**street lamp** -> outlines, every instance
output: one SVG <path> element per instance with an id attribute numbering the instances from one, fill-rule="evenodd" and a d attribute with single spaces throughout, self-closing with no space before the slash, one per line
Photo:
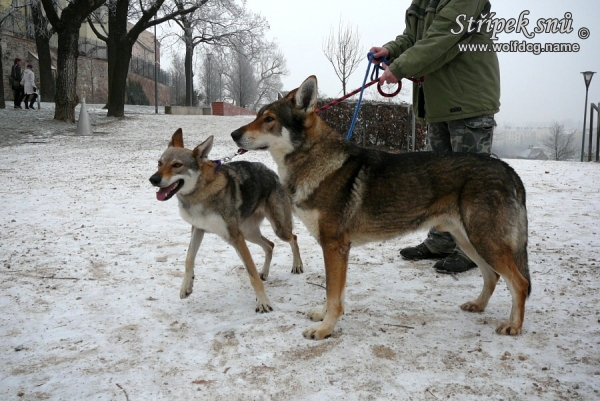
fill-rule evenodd
<path id="1" fill-rule="evenodd" d="M 584 118 L 582 136 L 581 162 L 583 162 L 584 157 L 585 141 L 585 133 L 587 113 L 588 95 L 588 91 L 592 78 L 595 73 L 596 72 L 588 71 L 584 71 L 586 72 L 581 72 L 583 75 L 586 87 L 586 93 L 584 111 Z"/>

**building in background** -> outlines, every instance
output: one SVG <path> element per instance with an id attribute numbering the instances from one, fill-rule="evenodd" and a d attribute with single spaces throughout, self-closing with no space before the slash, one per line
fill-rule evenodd
<path id="1" fill-rule="evenodd" d="M 31 11 L 28 0 L 0 0 L 0 16 L 4 14 L 13 7 L 21 7 L 6 18 L 0 29 L 3 61 L 2 79 L 4 79 L 5 99 L 12 99 L 12 92 L 8 84 L 8 79 L 14 58 L 21 58 L 25 63 L 30 62 L 35 66 L 34 70 L 39 70 L 34 27 L 31 16 Z M 88 24 L 81 25 L 79 42 L 80 56 L 78 60 L 77 92 L 80 98 L 86 98 L 86 103 L 93 103 L 102 104 L 106 103 L 108 95 L 108 82 L 107 51 L 105 42 L 100 40 Z M 149 31 L 144 31 L 134 45 L 130 64 L 129 79 L 140 83 L 151 105 L 154 105 L 155 43 L 155 36 Z M 169 74 L 159 69 L 158 78 L 159 105 L 172 104 L 173 95 L 173 80 Z M 53 72 L 56 68 L 56 53 L 58 42 L 57 35 L 53 35 L 50 40 L 52 63 Z M 105 20 L 104 26 L 108 27 L 106 11 L 102 14 L 102 7 L 98 12 L 101 18 Z M 156 59 L 160 65 L 160 43 L 156 43 L 157 50 Z M 104 33 L 101 24 L 95 24 L 97 31 Z"/>

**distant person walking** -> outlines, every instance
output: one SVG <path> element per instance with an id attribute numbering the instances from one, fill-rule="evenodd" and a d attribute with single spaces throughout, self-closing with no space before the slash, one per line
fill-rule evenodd
<path id="1" fill-rule="evenodd" d="M 22 108 L 20 104 L 23 99 L 23 87 L 21 83 L 22 78 L 21 59 L 19 58 L 15 58 L 11 71 L 9 82 L 11 84 L 11 88 L 13 92 L 14 108 L 18 109 Z"/>
<path id="2" fill-rule="evenodd" d="M 23 76 L 21 82 L 22 83 L 25 96 L 25 109 L 34 109 L 34 103 L 37 97 L 37 88 L 35 84 L 35 75 L 33 71 L 32 72 L 33 65 L 29 62 L 25 71 L 23 72 Z"/>

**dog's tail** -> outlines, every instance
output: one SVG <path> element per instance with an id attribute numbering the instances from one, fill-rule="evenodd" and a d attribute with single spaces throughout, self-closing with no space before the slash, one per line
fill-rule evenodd
<path id="1" fill-rule="evenodd" d="M 518 239 L 516 247 L 514 251 L 514 259 L 519 271 L 528 282 L 528 290 L 527 295 L 529 296 L 532 290 L 528 260 L 527 248 L 528 244 L 528 223 L 526 205 L 526 196 L 524 186 L 518 175 L 514 174 L 515 181 L 515 187 L 517 190 L 516 196 L 517 204 L 517 214 L 516 218 L 518 223 Z"/>
<path id="2" fill-rule="evenodd" d="M 528 290 L 527 295 L 530 296 L 532 288 L 530 274 L 528 264 L 527 245 L 527 241 L 526 239 L 516 251 L 515 250 L 514 257 L 515 263 L 519 271 L 528 282 Z"/>

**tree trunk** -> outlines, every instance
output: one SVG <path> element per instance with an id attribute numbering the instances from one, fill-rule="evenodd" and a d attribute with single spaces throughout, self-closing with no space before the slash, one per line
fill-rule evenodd
<path id="1" fill-rule="evenodd" d="M 49 39 L 38 36 L 36 39 L 37 48 L 39 60 L 39 73 L 40 93 L 41 101 L 48 102 L 54 102 L 55 98 L 55 84 L 52 72 L 52 63 L 50 51 Z"/>
<path id="2" fill-rule="evenodd" d="M 107 115 L 109 117 L 124 117 L 124 111 L 126 92 L 126 86 L 130 62 L 132 54 L 132 50 L 133 44 L 123 41 L 116 46 L 115 57 L 111 80 L 109 82 L 109 101 Z"/>
<path id="3" fill-rule="evenodd" d="M 108 34 L 106 43 L 107 47 L 108 87 L 109 89 L 107 103 L 104 109 L 110 109 L 113 95 L 111 89 L 114 71 L 117 58 L 117 51 L 119 38 L 124 38 L 127 34 L 127 20 L 128 2 L 121 0 L 111 0 L 108 15 Z"/>
<path id="4" fill-rule="evenodd" d="M 39 80 L 41 101 L 50 102 L 54 102 L 55 92 L 55 88 L 54 79 L 52 73 L 52 65 L 49 40 L 51 36 L 48 31 L 48 24 L 42 12 L 42 6 L 39 0 L 34 0 L 31 5 L 31 11 L 32 19 L 35 29 L 35 37 L 39 63 Z"/>
<path id="5" fill-rule="evenodd" d="M 184 39 L 186 47 L 185 56 L 185 63 L 186 91 L 186 106 L 193 106 L 193 54 L 194 48 L 193 44 L 192 29 L 190 25 L 184 29 Z M 187 25 L 189 24 L 186 20 L 182 21 Z"/>
<path id="6" fill-rule="evenodd" d="M 70 122 L 75 122 L 75 107 L 79 101 L 76 91 L 79 50 L 78 51 L 79 30 L 83 21 L 87 18 L 89 14 L 102 5 L 105 0 L 73 0 L 63 9 L 59 18 L 53 0 L 40 0 L 44 7 L 44 10 L 49 21 L 58 35 L 56 92 L 55 109 L 54 119 Z"/>
<path id="7" fill-rule="evenodd" d="M 4 79 L 0 79 L 0 109 L 5 109 L 6 107 L 4 96 Z M 2 38 L 1 25 L 0 28 L 0 72 L 3 71 L 3 64 L 2 59 L 3 61 L 2 42 Z"/>
<path id="8" fill-rule="evenodd" d="M 54 119 L 69 122 L 75 122 L 75 107 L 79 103 L 79 99 L 76 93 L 76 82 L 78 67 L 77 62 L 79 54 L 78 45 L 80 23 L 73 23 L 69 24 L 65 23 L 65 28 L 58 33 L 57 66 L 58 73 L 56 84 L 56 103 Z"/>

